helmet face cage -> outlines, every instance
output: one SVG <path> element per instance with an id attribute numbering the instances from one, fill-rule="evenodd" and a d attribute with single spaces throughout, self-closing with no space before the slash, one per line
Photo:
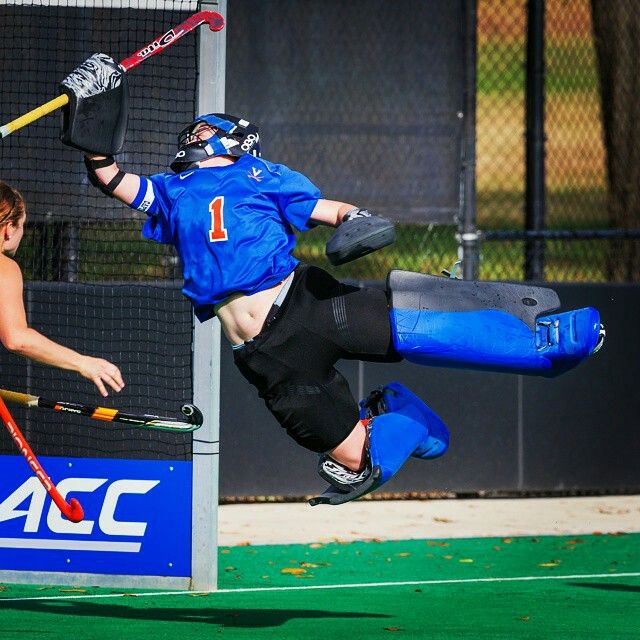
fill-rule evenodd
<path id="1" fill-rule="evenodd" d="M 178 152 L 170 168 L 178 173 L 193 167 L 200 161 L 211 157 L 225 155 L 237 157 L 248 154 L 260 157 L 260 144 L 257 126 L 253 125 L 246 120 L 225 114 L 207 114 L 199 117 L 191 124 L 180 132 L 178 139 Z M 204 140 L 198 138 L 196 130 L 203 125 L 208 125 L 213 132 L 211 136 Z"/>

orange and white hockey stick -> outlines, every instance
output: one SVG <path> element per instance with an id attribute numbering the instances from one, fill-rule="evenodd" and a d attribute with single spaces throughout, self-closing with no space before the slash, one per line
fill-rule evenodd
<path id="1" fill-rule="evenodd" d="M 178 420 L 174 418 L 145 414 L 138 414 L 126 413 L 115 409 L 103 407 L 93 407 L 75 403 L 49 400 L 38 396 L 12 391 L 0 389 L 0 399 L 27 407 L 35 407 L 79 415 L 103 422 L 114 422 L 126 424 L 130 426 L 155 430 L 179 432 L 190 432 L 199 429 L 203 422 L 202 412 L 193 404 L 186 404 L 181 407 L 182 414 L 186 417 L 186 421 Z"/>

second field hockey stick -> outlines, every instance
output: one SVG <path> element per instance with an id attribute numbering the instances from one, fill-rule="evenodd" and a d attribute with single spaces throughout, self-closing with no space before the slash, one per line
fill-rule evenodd
<path id="1" fill-rule="evenodd" d="M 186 418 L 186 422 L 172 418 L 146 414 L 134 414 L 122 412 L 116 409 L 101 407 L 92 407 L 81 404 L 48 400 L 37 396 L 8 390 L 0 389 L 0 399 L 16 404 L 29 407 L 36 407 L 85 416 L 95 420 L 128 424 L 129 426 L 156 430 L 178 432 L 190 432 L 199 429 L 203 422 L 203 416 L 201 412 L 194 404 L 184 404 L 181 408 L 182 413 Z"/>
<path id="2" fill-rule="evenodd" d="M 18 427 L 12 417 L 1 396 L 0 398 L 0 414 L 5 425 L 16 445 L 25 458 L 29 466 L 32 470 L 63 515 L 72 522 L 79 522 L 83 520 L 84 516 L 83 508 L 77 499 L 73 498 L 67 503 L 41 465 Z"/>
<path id="3" fill-rule="evenodd" d="M 163 51 L 184 35 L 204 23 L 209 24 L 210 31 L 220 31 L 224 26 L 224 19 L 219 13 L 211 11 L 202 11 L 192 15 L 181 24 L 171 29 L 128 57 L 121 61 L 120 65 L 125 72 L 137 66 L 150 57 Z M 19 129 L 63 106 L 69 102 L 69 98 L 65 93 L 32 110 L 20 117 L 0 127 L 0 137 L 4 138 Z"/>

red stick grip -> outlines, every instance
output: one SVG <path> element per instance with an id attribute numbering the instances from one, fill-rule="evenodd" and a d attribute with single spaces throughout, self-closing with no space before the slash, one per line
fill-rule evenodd
<path id="1" fill-rule="evenodd" d="M 63 515 L 72 522 L 79 522 L 83 520 L 84 516 L 84 512 L 80 503 L 74 497 L 67 503 L 55 486 L 50 478 L 41 465 L 18 427 L 12 417 L 2 398 L 0 396 L 0 414 L 7 429 L 18 448 L 25 458 L 29 466 L 32 470 Z"/>

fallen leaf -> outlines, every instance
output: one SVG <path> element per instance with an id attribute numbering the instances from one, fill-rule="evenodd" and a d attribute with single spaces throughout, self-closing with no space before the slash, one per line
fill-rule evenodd
<path id="1" fill-rule="evenodd" d="M 285 568 L 281 570 L 281 573 L 286 574 L 288 574 L 297 575 L 306 573 L 306 570 L 302 568 L 294 567 L 290 567 L 292 568 Z"/>
<path id="2" fill-rule="evenodd" d="M 401 627 L 384 627 L 384 630 L 388 631 L 392 631 L 393 632 L 398 631 L 402 629 Z"/>
<path id="3" fill-rule="evenodd" d="M 453 558 L 453 555 L 444 555 L 443 558 L 449 560 Z"/>
<path id="4" fill-rule="evenodd" d="M 438 541 L 434 541 L 428 540 L 426 545 L 430 546 L 435 547 L 433 546 L 442 547 L 446 547 L 450 546 L 450 543 L 446 542 Z"/>
<path id="5" fill-rule="evenodd" d="M 404 552 L 395 554 L 397 557 L 407 557 L 411 555 L 409 552 Z"/>
<path id="6" fill-rule="evenodd" d="M 321 548 L 324 546 L 323 544 L 319 543 L 313 543 L 309 545 L 309 547 L 314 549 Z"/>
<path id="7" fill-rule="evenodd" d="M 516 618 L 518 620 L 524 621 L 528 621 L 530 620 L 530 616 L 524 616 Z"/>
<path id="8" fill-rule="evenodd" d="M 474 561 L 473 559 L 467 558 L 466 558 L 459 559 L 459 562 L 462 563 L 473 563 Z"/>
<path id="9" fill-rule="evenodd" d="M 73 589 L 60 589 L 59 591 L 63 593 L 87 593 L 87 589 L 78 589 L 80 588 L 75 589 L 71 588 Z"/>
<path id="10" fill-rule="evenodd" d="M 512 539 L 510 538 L 505 538 L 501 541 L 505 544 L 510 544 L 512 543 Z"/>
<path id="11" fill-rule="evenodd" d="M 542 567 L 555 567 L 559 565 L 560 564 L 560 560 L 553 560 L 555 561 L 545 563 L 541 563 L 537 566 Z"/>

